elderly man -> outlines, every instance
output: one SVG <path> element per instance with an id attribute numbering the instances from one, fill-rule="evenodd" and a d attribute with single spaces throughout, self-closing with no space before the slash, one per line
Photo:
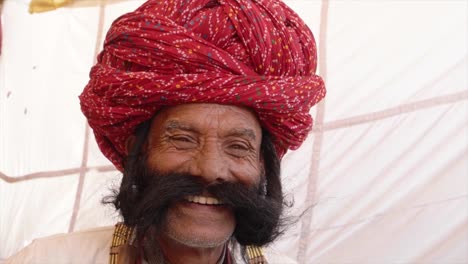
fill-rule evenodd
<path id="1" fill-rule="evenodd" d="M 273 241 L 284 231 L 286 222 L 283 217 L 283 196 L 280 177 L 280 160 L 287 150 L 299 147 L 309 133 L 312 123 L 308 110 L 326 95 L 323 81 L 316 74 L 316 48 L 313 36 L 302 20 L 283 3 L 275 0 L 174 0 L 168 1 L 150 0 L 133 12 L 123 15 L 112 24 L 97 63 L 91 70 L 91 79 L 80 97 L 82 110 L 94 131 L 100 150 L 124 174 L 119 190 L 104 200 L 118 209 L 125 221 L 111 228 L 103 228 L 38 240 L 10 261 L 15 263 L 290 263 L 285 259 L 263 247 Z"/>

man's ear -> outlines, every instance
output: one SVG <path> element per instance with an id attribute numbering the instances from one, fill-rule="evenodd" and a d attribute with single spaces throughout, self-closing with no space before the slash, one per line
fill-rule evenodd
<path id="1" fill-rule="evenodd" d="M 125 143 L 126 149 L 126 153 L 128 156 L 133 149 L 134 151 L 134 147 L 136 142 L 136 136 L 134 135 L 132 135 L 128 137 Z"/>

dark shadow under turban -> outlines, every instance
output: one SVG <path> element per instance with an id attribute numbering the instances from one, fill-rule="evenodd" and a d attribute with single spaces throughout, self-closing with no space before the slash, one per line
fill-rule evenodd
<path id="1" fill-rule="evenodd" d="M 325 87 L 321 78 L 316 75 L 316 46 L 312 33 L 302 20 L 282 2 L 274 0 L 150 0 L 133 12 L 123 15 L 112 24 L 105 39 L 103 51 L 99 54 L 97 64 L 91 69 L 89 82 L 80 96 L 81 108 L 94 132 L 98 145 L 106 157 L 110 159 L 117 168 L 121 170 L 126 156 L 125 143 L 127 138 L 134 133 L 137 125 L 152 118 L 161 107 L 190 103 L 213 103 L 243 106 L 255 110 L 261 123 L 273 136 L 276 149 L 281 158 L 288 149 L 297 149 L 305 139 L 312 126 L 312 119 L 309 113 L 310 108 L 325 96 Z"/>

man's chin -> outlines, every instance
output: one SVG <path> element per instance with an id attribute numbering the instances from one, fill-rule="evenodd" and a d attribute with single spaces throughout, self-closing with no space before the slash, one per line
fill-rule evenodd
<path id="1" fill-rule="evenodd" d="M 199 235 L 195 234 L 187 235 L 189 234 L 182 234 L 175 232 L 167 232 L 165 237 L 177 243 L 186 247 L 193 248 L 203 249 L 214 248 L 222 246 L 230 239 L 232 234 L 226 235 L 228 236 L 215 237 L 211 235 L 207 236 L 202 234 Z"/>
<path id="2" fill-rule="evenodd" d="M 163 232 L 166 237 L 174 241 L 183 245 L 195 248 L 211 248 L 220 246 L 227 242 L 231 237 L 235 228 L 235 223 L 234 216 L 230 208 L 223 206 L 209 206 L 196 204 L 184 201 L 176 203 L 172 206 L 168 210 L 164 225 Z"/>

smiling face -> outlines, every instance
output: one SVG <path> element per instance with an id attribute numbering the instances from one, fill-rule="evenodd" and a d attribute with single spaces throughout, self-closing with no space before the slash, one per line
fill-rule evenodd
<path id="1" fill-rule="evenodd" d="M 208 185 L 217 182 L 237 182 L 249 187 L 259 185 L 262 168 L 260 149 L 262 138 L 262 132 L 257 117 L 251 112 L 241 107 L 212 104 L 187 104 L 162 109 L 152 122 L 147 144 L 147 164 L 150 169 L 163 173 L 187 173 L 199 178 Z M 189 196 L 184 201 L 172 203 L 167 213 L 164 233 L 169 238 L 187 246 L 196 247 L 213 247 L 221 245 L 230 238 L 236 225 L 234 215 L 230 208 L 222 204 L 208 193 L 204 193 L 199 196 Z"/>

